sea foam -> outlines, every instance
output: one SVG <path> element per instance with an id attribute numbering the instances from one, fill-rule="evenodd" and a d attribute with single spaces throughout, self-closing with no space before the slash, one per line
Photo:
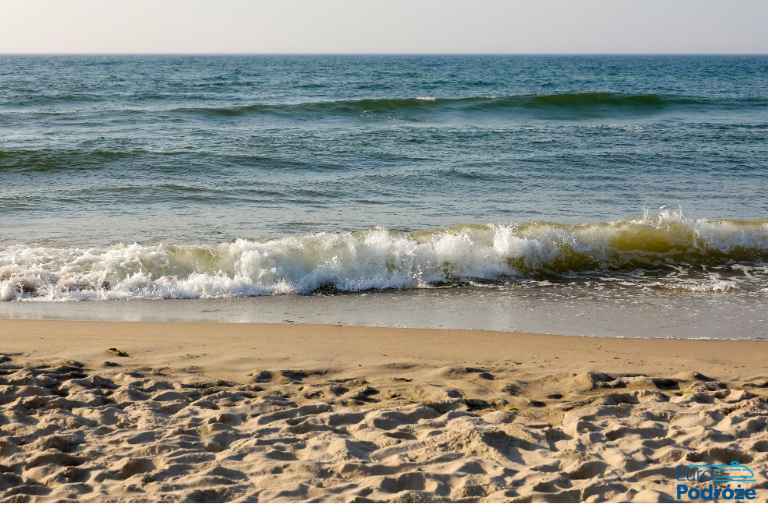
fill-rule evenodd
<path id="1" fill-rule="evenodd" d="M 259 241 L 241 239 L 228 243 L 206 245 L 120 244 L 103 248 L 85 248 L 15 245 L 0 249 L 0 300 L 98 300 L 140 298 L 211 298 L 313 293 L 318 291 L 357 292 L 368 290 L 403 289 L 524 279 L 540 280 L 579 275 L 607 277 L 640 269 L 661 269 L 668 273 L 692 268 L 707 269 L 730 263 L 747 277 L 754 266 L 768 260 L 768 221 L 686 219 L 681 213 L 665 210 L 656 215 L 605 223 L 568 225 L 538 222 L 519 224 L 462 225 L 439 230 L 406 232 L 379 228 L 352 232 L 307 234 Z M 705 272 L 702 282 L 684 285 L 690 290 L 728 291 L 733 285 L 713 281 L 713 272 Z"/>

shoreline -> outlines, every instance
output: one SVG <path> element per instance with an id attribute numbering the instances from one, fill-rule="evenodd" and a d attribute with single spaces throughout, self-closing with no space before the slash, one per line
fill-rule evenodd
<path id="1" fill-rule="evenodd" d="M 133 321 L 0 319 L 0 343 L 39 358 L 69 355 L 92 363 L 104 357 L 103 345 L 121 345 L 131 353 L 130 361 L 139 365 L 146 356 L 173 358 L 177 349 L 186 352 L 201 350 L 212 343 L 223 346 L 229 343 L 232 349 L 262 350 L 271 354 L 271 358 L 240 359 L 239 368 L 263 360 L 276 360 L 292 356 L 320 364 L 323 360 L 362 361 L 373 363 L 382 355 L 392 358 L 419 358 L 438 361 L 494 361 L 503 349 L 507 358 L 558 358 L 557 353 L 568 354 L 577 369 L 584 369 L 583 362 L 610 367 L 604 370 L 623 371 L 634 365 L 637 372 L 664 368 L 641 359 L 632 362 L 623 358 L 639 355 L 657 362 L 661 357 L 675 357 L 684 361 L 711 364 L 710 370 L 719 366 L 710 362 L 714 357 L 724 369 L 740 363 L 768 367 L 768 354 L 760 354 L 766 340 L 652 338 L 585 336 L 468 329 L 363 326 L 340 324 L 266 323 L 231 323 L 219 321 Z M 371 357 L 369 347 L 353 343 L 356 338 L 380 344 L 379 348 L 385 351 Z M 208 367 L 217 375 L 221 370 L 216 362 Z M 749 354 L 739 355 L 735 349 L 748 350 Z M 163 338 L 171 345 L 155 345 Z M 40 340 L 47 342 L 45 348 L 39 345 Z M 280 352 L 287 345 L 295 348 Z M 608 351 L 603 350 L 603 344 L 609 344 Z M 50 336 L 50 331 L 56 331 L 56 337 Z M 231 379 L 236 373 L 227 372 Z"/>
<path id="2" fill-rule="evenodd" d="M 768 492 L 768 347 L 761 341 L 675 341 L 542 335 L 503 332 L 313 325 L 0 320 L 0 502 L 28 501 L 117 502 L 476 501 L 493 502 L 674 501 L 676 466 L 694 463 L 742 463 L 754 469 L 759 500 Z"/>
<path id="3" fill-rule="evenodd" d="M 696 294 L 673 297 L 652 296 L 614 300 L 610 294 L 574 292 L 575 296 L 561 295 L 566 291 L 521 290 L 497 290 L 486 293 L 478 290 L 450 289 L 326 296 L 278 296 L 225 299 L 96 301 L 72 302 L 0 302 L 0 319 L 60 320 L 154 322 L 202 322 L 264 324 L 314 324 L 428 329 L 432 328 L 615 338 L 678 340 L 706 338 L 716 340 L 760 340 L 768 338 L 768 303 L 755 297 L 746 302 L 736 296 Z M 674 298 L 676 307 L 669 307 Z"/>
<path id="4" fill-rule="evenodd" d="M 224 318 L 216 318 L 192 320 L 178 317 L 137 319 L 133 320 L 106 318 L 66 318 L 57 316 L 15 317 L 0 315 L 0 325 L 9 322 L 35 322 L 99 324 L 113 325 L 118 324 L 151 326 L 152 325 L 216 325 L 266 327 L 340 327 L 360 329 L 389 329 L 397 331 L 446 331 L 454 333 L 470 333 L 517 336 L 550 337 L 559 339 L 564 338 L 582 340 L 590 340 L 646 342 L 754 342 L 759 343 L 768 342 L 768 337 L 698 337 L 610 335 L 574 334 L 505 329 L 492 329 L 468 327 L 460 328 L 449 326 L 426 326 L 357 324 L 341 322 L 305 322 L 292 320 L 272 321 L 257 321 L 249 320 L 235 321 Z M 198 300 L 220 300 L 218 299 L 194 299 Z"/>

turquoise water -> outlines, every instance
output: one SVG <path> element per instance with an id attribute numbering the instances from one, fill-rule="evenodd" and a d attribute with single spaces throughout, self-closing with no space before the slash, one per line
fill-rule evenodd
<path id="1" fill-rule="evenodd" d="M 579 287 L 592 293 L 716 295 L 724 300 L 768 297 L 768 56 L 130 56 L 26 57 L 0 56 L 0 301 L 46 301 L 145 298 L 215 298 L 451 287 L 497 290 Z"/>

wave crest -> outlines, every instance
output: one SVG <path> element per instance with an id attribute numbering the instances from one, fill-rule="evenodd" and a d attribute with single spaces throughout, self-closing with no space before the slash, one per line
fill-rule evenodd
<path id="1" fill-rule="evenodd" d="M 699 98 L 690 96 L 647 94 L 626 94 L 607 92 L 575 92 L 569 93 L 491 97 L 440 98 L 427 96 L 412 98 L 370 98 L 285 104 L 261 104 L 179 108 L 174 111 L 184 113 L 197 113 L 216 116 L 236 116 L 261 114 L 284 115 L 339 115 L 388 114 L 424 112 L 466 112 L 501 113 L 517 111 L 533 115 L 537 112 L 544 114 L 567 114 L 582 115 L 607 110 L 615 112 L 646 112 L 669 108 L 704 106 L 735 108 L 746 106 L 768 105 L 768 101 L 760 98 L 732 99 Z"/>
<path id="2" fill-rule="evenodd" d="M 688 220 L 678 213 L 663 212 L 657 216 L 598 224 L 566 225 L 539 222 L 504 225 L 468 225 L 433 231 L 400 232 L 379 228 L 356 232 L 326 233 L 287 237 L 266 241 L 241 240 L 215 245 L 186 246 L 130 244 L 101 248 L 58 248 L 17 245 L 0 250 L 0 300 L 95 300 L 137 298 L 207 298 L 310 293 L 327 290 L 349 292 L 369 290 L 402 289 L 516 279 L 550 279 L 585 272 L 601 276 L 641 269 L 668 269 L 683 266 L 709 269 L 728 262 L 755 263 L 768 261 L 768 221 Z"/>

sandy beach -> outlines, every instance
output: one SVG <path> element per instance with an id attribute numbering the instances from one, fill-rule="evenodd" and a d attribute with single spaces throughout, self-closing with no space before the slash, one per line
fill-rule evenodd
<path id="1" fill-rule="evenodd" d="M 196 323 L 126 323 L 2 320 L 0 328 L 0 501 L 39 501 L 248 501 L 252 502 L 447 501 L 673 501 L 677 464 L 737 461 L 754 469 L 759 494 L 768 492 L 768 401 L 768 352 L 761 341 L 686 341 L 588 338 L 475 331 L 402 329 L 339 326 Z"/>

